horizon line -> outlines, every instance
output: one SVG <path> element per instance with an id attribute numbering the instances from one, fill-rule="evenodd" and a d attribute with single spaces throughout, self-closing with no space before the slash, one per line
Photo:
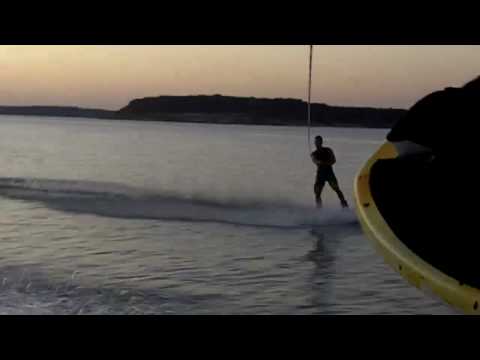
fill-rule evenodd
<path id="1" fill-rule="evenodd" d="M 217 97 L 244 98 L 251 98 L 261 100 L 291 100 L 300 101 L 307 104 L 306 100 L 300 98 L 284 97 L 266 97 L 244 96 L 240 96 L 224 95 L 216 93 L 215 94 L 175 95 L 161 95 L 140 97 L 132 99 L 125 105 L 117 109 L 86 107 L 75 105 L 57 105 L 50 104 L 18 105 L 6 105 L 0 104 L 0 107 L 54 107 L 75 108 L 87 110 L 96 110 L 116 112 L 127 106 L 133 101 L 138 100 L 149 99 L 163 97 Z M 369 105 L 344 105 L 332 104 L 317 102 L 311 102 L 312 105 L 322 105 L 331 107 L 350 108 L 382 109 L 389 110 L 408 110 L 407 108 L 385 107 L 377 107 Z"/>

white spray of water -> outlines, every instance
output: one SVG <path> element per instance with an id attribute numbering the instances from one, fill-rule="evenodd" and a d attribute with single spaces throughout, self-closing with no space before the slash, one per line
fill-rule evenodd
<path id="1" fill-rule="evenodd" d="M 112 183 L 40 179 L 4 178 L 0 180 L 0 195 L 12 198 L 40 202 L 51 208 L 64 211 L 92 214 L 103 216 L 136 219 L 174 220 L 198 222 L 216 222 L 240 225 L 279 227 L 289 228 L 311 226 L 321 226 L 355 224 L 356 220 L 355 214 L 350 210 L 326 208 L 320 210 L 313 207 L 302 206 L 285 202 L 278 202 L 250 199 L 246 200 L 230 199 L 212 199 L 200 196 L 185 196 L 172 193 L 150 191 Z"/>

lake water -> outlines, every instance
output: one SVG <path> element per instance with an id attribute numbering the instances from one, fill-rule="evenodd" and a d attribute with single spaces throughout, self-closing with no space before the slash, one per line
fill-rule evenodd
<path id="1" fill-rule="evenodd" d="M 0 314 L 452 314 L 451 310 L 440 302 L 407 285 L 403 279 L 387 267 L 360 230 L 353 210 L 342 211 L 334 192 L 326 186 L 322 212 L 313 207 L 313 183 L 315 171 L 308 154 L 305 128 L 198 124 L 0 116 L 0 207 L 1 211 L 0 272 Z M 332 147 L 338 157 L 335 169 L 341 187 L 352 205 L 352 184 L 355 173 L 385 137 L 386 130 L 318 128 L 312 132 L 324 136 L 326 146 Z"/>

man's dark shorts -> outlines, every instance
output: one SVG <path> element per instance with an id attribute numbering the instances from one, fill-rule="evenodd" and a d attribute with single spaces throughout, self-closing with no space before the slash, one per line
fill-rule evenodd
<path id="1" fill-rule="evenodd" d="M 320 192 L 323 188 L 326 182 L 327 182 L 333 187 L 338 187 L 338 182 L 332 167 L 328 167 L 326 168 L 322 168 L 317 170 L 316 180 L 315 182 L 314 189 L 315 193 L 316 193 Z"/>

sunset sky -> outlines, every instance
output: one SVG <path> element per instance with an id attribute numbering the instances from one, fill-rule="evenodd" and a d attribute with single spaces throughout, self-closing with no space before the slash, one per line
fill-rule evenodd
<path id="1" fill-rule="evenodd" d="M 117 109 L 126 105 L 131 99 L 148 96 L 173 95 L 216 94 L 238 96 L 307 98 L 308 46 L 295 45 L 273 46 L 222 45 L 168 46 L 0 46 L 0 105 L 67 105 L 111 109 Z M 312 101 L 333 105 L 366 106 L 408 108 L 420 97 L 433 90 L 449 86 L 458 86 L 480 74 L 480 46 L 327 46 L 315 45 L 314 52 Z"/>

